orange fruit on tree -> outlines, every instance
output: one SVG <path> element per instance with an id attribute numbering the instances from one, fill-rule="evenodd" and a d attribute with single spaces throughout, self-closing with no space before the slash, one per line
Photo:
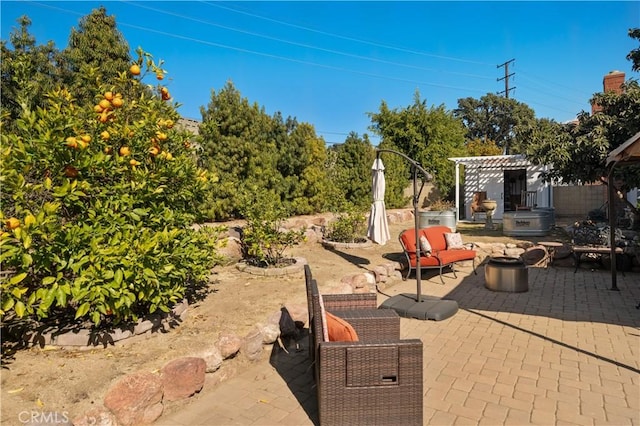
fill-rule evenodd
<path id="1" fill-rule="evenodd" d="M 124 103 L 122 99 L 123 98 L 114 98 L 111 102 L 114 108 L 120 108 L 123 104 Z"/>
<path id="2" fill-rule="evenodd" d="M 10 230 L 16 229 L 16 228 L 20 227 L 20 222 L 17 218 L 13 217 L 12 217 L 8 219 L 7 219 L 5 223 L 7 228 Z"/>
<path id="3" fill-rule="evenodd" d="M 158 154 L 160 149 L 154 146 L 149 149 L 149 153 L 153 156 L 159 155 Z"/>
<path id="4" fill-rule="evenodd" d="M 91 136 L 87 134 L 86 134 L 81 137 L 81 138 L 84 142 L 88 143 L 91 142 Z"/>
<path id="5" fill-rule="evenodd" d="M 126 156 L 130 155 L 131 152 L 129 147 L 125 146 L 124 146 L 119 149 L 119 154 L 122 156 Z"/>
<path id="6" fill-rule="evenodd" d="M 103 152 L 108 155 L 112 153 L 113 149 L 113 148 L 109 146 L 105 146 L 107 147 L 104 147 Z"/>
<path id="7" fill-rule="evenodd" d="M 104 93 L 104 98 L 109 101 L 113 100 L 114 98 L 113 92 L 109 91 L 108 91 Z"/>
<path id="8" fill-rule="evenodd" d="M 157 75 L 156 76 L 157 80 L 163 80 L 164 76 L 163 73 L 159 72 L 155 74 Z"/>
<path id="9" fill-rule="evenodd" d="M 136 75 L 136 76 L 140 74 L 141 70 L 139 65 L 135 64 L 132 64 L 129 70 L 132 75 Z"/>
<path id="10" fill-rule="evenodd" d="M 98 118 L 101 123 L 105 123 L 107 122 L 109 117 L 106 111 L 103 111 Z"/>
<path id="11" fill-rule="evenodd" d="M 111 103 L 110 101 L 106 99 L 102 99 L 99 103 L 99 104 L 103 109 L 103 110 L 107 109 L 111 107 Z"/>
<path id="12" fill-rule="evenodd" d="M 111 137 L 110 136 L 109 132 L 105 130 L 101 134 L 101 138 L 106 141 L 107 140 Z"/>
<path id="13" fill-rule="evenodd" d="M 78 143 L 76 138 L 74 137 L 68 137 L 65 142 L 66 145 L 74 149 L 78 147 Z"/>
<path id="14" fill-rule="evenodd" d="M 133 167 L 140 165 L 140 162 L 136 161 L 135 159 L 131 159 L 129 163 Z"/>
<path id="15" fill-rule="evenodd" d="M 166 133 L 162 132 L 156 132 L 156 137 L 161 141 L 166 140 L 168 136 L 167 135 Z"/>
<path id="16" fill-rule="evenodd" d="M 102 113 L 104 109 L 98 104 L 94 106 L 94 111 L 97 113 Z"/>
<path id="17" fill-rule="evenodd" d="M 85 149 L 88 145 L 88 143 L 81 139 L 78 142 L 78 147 L 79 145 L 80 149 Z"/>

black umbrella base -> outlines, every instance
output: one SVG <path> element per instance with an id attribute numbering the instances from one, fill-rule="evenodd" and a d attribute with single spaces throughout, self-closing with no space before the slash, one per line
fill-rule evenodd
<path id="1" fill-rule="evenodd" d="M 404 293 L 390 297 L 380 305 L 380 309 L 394 309 L 401 317 L 425 320 L 432 320 L 439 321 L 444 320 L 454 315 L 458 310 L 458 305 L 456 301 L 452 300 L 444 300 L 440 298 L 431 296 L 422 296 L 420 302 L 418 302 L 416 294 Z"/>

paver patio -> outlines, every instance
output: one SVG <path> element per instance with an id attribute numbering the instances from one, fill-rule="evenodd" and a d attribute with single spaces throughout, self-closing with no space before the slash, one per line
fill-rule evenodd
<path id="1" fill-rule="evenodd" d="M 529 272 L 529 291 L 525 293 L 501 293 L 489 291 L 484 287 L 483 266 L 478 266 L 478 275 L 472 275 L 470 267 L 460 269 L 457 280 L 447 273 L 444 286 L 430 273 L 423 275 L 422 289 L 424 294 L 456 299 L 461 309 L 452 318 L 439 322 L 401 319 L 401 337 L 422 339 L 424 346 L 424 425 L 475 424 L 505 424 L 640 425 L 640 310 L 634 308 L 640 300 L 640 274 L 634 273 L 618 274 L 619 292 L 609 291 L 611 279 L 608 271 L 581 270 L 574 274 L 572 268 L 531 268 Z M 187 406 L 177 412 L 161 417 L 156 425 L 318 425 L 316 397 L 311 368 L 306 351 L 285 353 L 275 345 L 270 355 L 235 377 L 199 395 Z M 388 296 L 415 291 L 415 279 L 408 279 L 386 289 L 379 297 L 380 304 Z"/>

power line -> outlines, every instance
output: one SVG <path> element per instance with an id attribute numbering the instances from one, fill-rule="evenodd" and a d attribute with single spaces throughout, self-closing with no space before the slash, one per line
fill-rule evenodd
<path id="1" fill-rule="evenodd" d="M 524 78 L 528 80 L 546 87 L 551 88 L 550 84 L 551 85 L 579 93 L 586 97 L 590 97 L 593 93 L 588 93 L 583 90 L 568 86 L 536 76 L 530 74 L 521 70 L 519 72 Z"/>
<path id="2" fill-rule="evenodd" d="M 466 91 L 483 94 L 489 92 L 477 89 L 427 82 L 372 73 L 288 57 L 209 41 L 183 35 L 158 30 L 124 22 L 118 22 L 118 25 L 138 30 L 206 45 L 218 48 L 232 50 L 240 52 L 317 67 L 366 76 L 384 80 L 391 80 L 414 84 L 461 91 Z M 285 25 L 335 37 L 351 40 L 375 46 L 429 56 L 437 56 L 426 53 L 357 39 L 295 25 L 228 8 L 223 6 L 202 2 L 209 5 L 256 17 L 260 19 L 270 20 Z M 85 16 L 85 14 L 47 4 L 40 3 L 33 1 L 25 1 L 27 3 L 77 16 Z M 516 89 L 510 86 L 508 79 L 515 74 L 508 72 L 508 64 L 514 61 L 513 59 L 496 67 L 505 66 L 505 77 L 496 79 L 498 81 L 505 80 L 505 91 L 499 92 L 508 95 L 509 91 Z M 251 35 L 269 37 L 264 35 L 222 26 L 218 24 L 208 23 L 235 31 L 244 32 Z M 193 18 L 155 9 L 157 11 L 179 17 L 205 23 L 204 21 Z M 566 111 L 543 103 L 531 102 L 558 111 Z M 322 48 L 298 43 L 298 45 L 323 50 Z M 384 61 L 396 65 L 413 67 L 410 65 Z M 338 54 L 350 55 L 348 53 L 337 51 L 331 51 Z M 282 42 L 295 43 L 285 40 L 271 38 Z M 362 55 L 361 59 L 376 60 Z M 566 99 L 554 93 L 552 97 Z M 482 76 L 476 76 L 480 78 L 487 78 Z M 462 60 L 462 62 L 474 62 Z M 359 58 L 359 55 L 352 55 Z M 467 75 L 462 73 L 456 74 Z"/>
<path id="3" fill-rule="evenodd" d="M 438 55 L 416 50 L 374 42 L 327 32 L 270 18 L 220 5 L 219 3 L 212 4 L 212 3 L 205 1 L 200 1 L 203 3 L 215 7 L 224 9 L 236 13 L 242 14 L 260 19 L 303 30 L 329 36 L 341 39 L 360 43 L 382 48 L 418 55 L 431 57 L 435 58 L 455 61 L 481 65 L 493 65 L 488 63 L 447 56 Z"/>
<path id="4" fill-rule="evenodd" d="M 491 77 L 474 74 L 464 73 L 437 69 L 396 62 L 362 55 L 359 55 L 333 49 L 329 49 L 308 44 L 293 41 L 232 27 L 207 21 L 189 16 L 183 15 L 173 12 L 125 1 L 127 3 L 133 6 L 176 17 L 235 32 L 300 47 L 353 58 L 357 59 L 371 61 L 396 66 L 409 68 L 419 70 L 445 73 L 462 76 L 483 79 L 490 79 Z"/>
<path id="5" fill-rule="evenodd" d="M 304 60 L 297 59 L 258 51 L 204 40 L 182 35 L 175 33 L 171 33 L 151 28 L 141 26 L 120 21 L 118 25 L 165 36 L 220 48 L 276 59 L 312 66 L 371 77 L 387 80 L 391 80 L 419 85 L 437 87 L 447 89 L 475 92 L 483 92 L 483 90 L 464 87 L 447 85 L 402 78 L 372 73 L 340 67 Z M 69 13 L 78 14 L 79 13 L 60 8 L 33 2 L 35 4 Z"/>

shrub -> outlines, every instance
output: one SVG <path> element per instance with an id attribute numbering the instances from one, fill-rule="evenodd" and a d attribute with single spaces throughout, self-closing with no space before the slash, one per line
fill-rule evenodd
<path id="1" fill-rule="evenodd" d="M 346 243 L 366 242 L 366 232 L 367 226 L 365 214 L 356 210 L 355 208 L 352 208 L 347 211 L 339 214 L 334 220 L 330 222 L 325 232 L 325 239 L 331 241 Z"/>
<path id="2" fill-rule="evenodd" d="M 142 78 L 123 70 L 113 86 L 101 86 L 93 108 L 76 105 L 72 94 L 63 87 L 48 94 L 46 105 L 33 111 L 25 107 L 12 125 L 12 132 L 2 134 L 1 168 L 3 232 L 0 236 L 0 261 L 2 270 L 12 272 L 0 279 L 1 293 L 0 317 L 9 314 L 36 319 L 70 315 L 79 321 L 89 319 L 96 325 L 106 320 L 113 323 L 133 320 L 157 310 L 166 311 L 196 286 L 207 282 L 209 271 L 221 259 L 216 253 L 218 230 L 197 231 L 190 228 L 197 214 L 197 201 L 210 189 L 207 174 L 196 167 L 189 144 L 191 135 L 174 127 L 178 116 L 167 89 L 162 87 L 142 87 Z M 151 57 L 140 50 L 138 63 L 154 73 L 158 70 Z"/>
<path id="3" fill-rule="evenodd" d="M 281 227 L 288 215 L 286 211 L 281 205 L 276 196 L 271 193 L 258 191 L 255 195 L 246 198 L 243 205 L 243 215 L 246 219 L 247 223 L 242 232 L 241 240 L 243 253 L 245 261 L 252 265 L 262 267 L 283 267 L 292 263 L 292 259 L 285 256 L 285 251 L 304 240 L 304 229 L 296 230 L 285 230 Z"/>
<path id="4" fill-rule="evenodd" d="M 447 200 L 438 199 L 427 206 L 427 209 L 431 211 L 439 211 L 454 210 L 456 205 L 452 202 Z"/>

